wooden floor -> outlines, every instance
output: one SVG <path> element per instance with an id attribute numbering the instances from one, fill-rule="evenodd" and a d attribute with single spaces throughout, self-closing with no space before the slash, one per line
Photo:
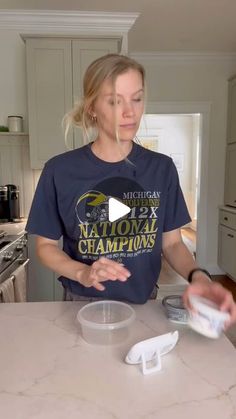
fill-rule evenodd
<path id="1" fill-rule="evenodd" d="M 230 278 L 226 275 L 213 275 L 212 278 L 213 280 L 218 282 L 230 291 L 231 291 L 234 299 L 236 302 L 236 282 L 235 282 Z"/>
<path id="2" fill-rule="evenodd" d="M 212 278 L 213 280 L 218 282 L 220 283 L 226 288 L 232 292 L 235 302 L 236 300 L 236 282 L 235 282 L 230 278 L 226 275 L 213 275 Z M 182 234 L 190 240 L 196 245 L 196 232 L 193 230 L 189 228 L 185 228 L 181 229 Z"/>

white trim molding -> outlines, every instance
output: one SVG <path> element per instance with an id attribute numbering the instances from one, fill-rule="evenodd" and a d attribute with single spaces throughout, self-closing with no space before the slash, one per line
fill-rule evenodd
<path id="1" fill-rule="evenodd" d="M 0 12 L 0 28 L 3 29 L 15 30 L 33 33 L 37 32 L 44 34 L 66 33 L 70 34 L 74 33 L 79 34 L 97 33 L 102 34 L 111 34 L 116 35 L 126 33 L 130 30 L 139 15 L 138 13 L 129 13 L 97 12 L 50 10 L 10 10 L 2 9 Z"/>
<path id="2" fill-rule="evenodd" d="M 91 36 L 118 37 L 121 42 L 121 53 L 128 53 L 128 33 L 138 17 L 140 13 L 130 13 L 96 12 L 74 11 L 52 10 L 12 10 L 2 9 L 0 12 L 0 30 L 9 30 L 18 31 L 24 39 L 30 36 Z"/>
<path id="3" fill-rule="evenodd" d="M 23 39 L 31 35 L 45 36 L 49 35 L 58 36 L 80 36 L 91 36 L 96 35 L 108 37 L 108 36 L 119 37 L 122 43 L 121 49 L 122 53 L 127 51 L 127 39 L 128 33 L 138 17 L 139 13 L 92 12 L 78 11 L 48 10 L 12 10 L 2 9 L 0 12 L 0 30 L 12 30 L 17 31 L 22 34 Z"/>
<path id="4" fill-rule="evenodd" d="M 130 55 L 138 61 L 152 62 L 155 61 L 174 63 L 180 62 L 205 61 L 224 61 L 231 60 L 236 61 L 236 53 L 214 52 L 208 51 L 210 52 L 201 52 L 193 51 L 185 52 L 181 51 L 163 52 L 147 51 L 149 52 L 135 52 L 133 51 Z"/>

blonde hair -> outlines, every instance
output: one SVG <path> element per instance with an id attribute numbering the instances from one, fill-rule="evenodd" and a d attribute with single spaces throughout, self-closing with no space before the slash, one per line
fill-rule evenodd
<path id="1" fill-rule="evenodd" d="M 65 133 L 67 137 L 70 126 L 76 126 L 82 128 L 84 139 L 85 142 L 90 141 L 89 130 L 96 128 L 96 120 L 91 115 L 91 109 L 99 94 L 102 83 L 107 80 L 111 80 L 114 86 L 117 77 L 131 69 L 135 70 L 141 74 L 143 86 L 145 88 L 145 71 L 142 65 L 127 56 L 116 54 L 108 54 L 100 57 L 91 63 L 84 74 L 83 83 L 83 97 L 75 106 L 72 110 L 65 115 L 63 122 L 65 126 Z"/>

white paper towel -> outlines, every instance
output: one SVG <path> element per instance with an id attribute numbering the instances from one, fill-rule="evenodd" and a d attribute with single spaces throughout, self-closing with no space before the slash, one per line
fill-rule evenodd
<path id="1" fill-rule="evenodd" d="M 14 272 L 14 282 L 13 280 L 15 297 L 15 302 L 26 302 L 27 300 L 27 274 L 26 265 L 24 264 L 25 265 L 20 265 Z"/>
<path id="2" fill-rule="evenodd" d="M 14 277 L 10 277 L 2 283 L 0 285 L 0 301 L 4 303 L 6 303 L 15 302 L 15 298 L 14 281 Z"/>

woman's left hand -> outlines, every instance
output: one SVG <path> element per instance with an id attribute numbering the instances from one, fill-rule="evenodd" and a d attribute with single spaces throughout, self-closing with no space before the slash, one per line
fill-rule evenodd
<path id="1" fill-rule="evenodd" d="M 194 294 L 208 299 L 216 303 L 219 307 L 221 311 L 229 312 L 230 316 L 230 320 L 225 324 L 225 328 L 228 328 L 232 323 L 236 322 L 236 303 L 235 303 L 231 292 L 229 291 L 220 284 L 215 282 L 211 282 L 204 277 L 203 277 L 193 281 L 186 289 L 183 295 L 183 301 L 185 306 L 191 310 L 191 305 L 189 301 L 189 295 Z"/>

